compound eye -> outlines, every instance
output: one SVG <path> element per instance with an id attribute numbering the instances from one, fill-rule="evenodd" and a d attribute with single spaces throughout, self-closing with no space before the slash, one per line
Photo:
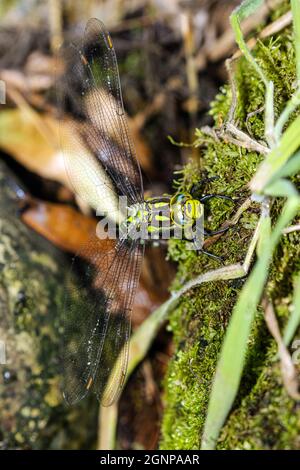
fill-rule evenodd
<path id="1" fill-rule="evenodd" d="M 180 193 L 173 196 L 170 203 L 172 207 L 172 205 L 183 204 L 187 197 L 184 193 Z"/>
<path id="2" fill-rule="evenodd" d="M 184 225 L 185 221 L 185 217 L 183 207 L 181 204 L 177 203 L 178 204 L 173 204 L 171 210 L 171 220 L 177 225 Z"/>
<path id="3" fill-rule="evenodd" d="M 185 193 L 177 193 L 171 200 L 171 218 L 174 223 L 181 226 L 187 225 L 191 225 L 193 222 L 194 213 L 194 209 L 193 202 L 190 195 Z"/>
<path id="4" fill-rule="evenodd" d="M 188 218 L 193 218 L 193 212 L 194 212 L 193 208 L 193 204 L 189 201 L 187 201 L 185 205 L 185 213 Z"/>
<path id="5" fill-rule="evenodd" d="M 185 217 L 183 212 L 182 210 L 178 210 L 177 213 L 177 221 L 180 225 L 184 225 L 185 221 Z"/>

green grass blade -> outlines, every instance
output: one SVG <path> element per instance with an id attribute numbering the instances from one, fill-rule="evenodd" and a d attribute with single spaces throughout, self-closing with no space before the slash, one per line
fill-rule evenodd
<path id="1" fill-rule="evenodd" d="M 277 139 L 280 139 L 283 129 L 293 112 L 299 107 L 300 103 L 300 88 L 299 88 L 289 101 L 288 101 L 284 110 L 278 119 L 275 128 L 275 134 Z"/>
<path id="2" fill-rule="evenodd" d="M 294 37 L 294 41 L 296 57 L 297 86 L 297 90 L 291 98 L 287 104 L 284 110 L 278 119 L 275 128 L 275 134 L 277 139 L 279 139 L 282 133 L 283 128 L 293 112 L 295 111 L 300 104 L 300 0 L 291 0 L 291 4 L 293 17 Z"/>
<path id="3" fill-rule="evenodd" d="M 289 178 L 297 174 L 300 170 L 300 152 L 298 152 L 294 155 L 293 155 L 274 177 L 274 180 L 281 178 Z"/>
<path id="4" fill-rule="evenodd" d="M 239 7 L 234 10 L 230 18 L 231 23 L 235 36 L 236 41 L 240 49 L 243 53 L 247 59 L 252 65 L 267 87 L 268 81 L 262 70 L 254 58 L 250 50 L 247 45 L 242 32 L 240 22 L 255 12 L 264 2 L 264 0 L 244 0 Z"/>
<path id="5" fill-rule="evenodd" d="M 244 20 L 245 19 L 252 14 L 256 13 L 257 9 L 264 3 L 264 0 L 244 0 L 239 7 L 236 8 L 235 13 L 239 20 L 240 21 Z"/>
<path id="6" fill-rule="evenodd" d="M 270 153 L 260 167 L 249 185 L 254 193 L 262 193 L 264 189 L 272 180 L 278 172 L 280 172 L 289 159 L 298 149 L 300 145 L 300 116 L 298 116 L 288 128 L 283 135 L 278 145 Z"/>

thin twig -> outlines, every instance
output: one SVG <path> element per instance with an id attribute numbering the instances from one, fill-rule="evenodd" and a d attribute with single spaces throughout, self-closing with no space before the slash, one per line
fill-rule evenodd
<path id="1" fill-rule="evenodd" d="M 265 107 L 264 105 L 262 106 L 256 110 L 249 113 L 248 114 L 246 120 L 246 126 L 249 134 L 252 135 L 251 129 L 249 124 L 249 120 L 253 117 L 265 111 Z"/>
<path id="2" fill-rule="evenodd" d="M 300 224 L 296 224 L 298 225 L 294 225 L 287 228 L 283 231 L 283 234 L 287 235 L 288 234 L 298 231 L 300 231 Z"/>
<path id="3" fill-rule="evenodd" d="M 274 338 L 277 344 L 278 348 L 278 354 L 280 359 L 282 376 L 284 385 L 286 390 L 290 397 L 296 400 L 300 400 L 298 376 L 296 369 L 294 365 L 290 353 L 285 345 L 281 335 L 274 308 L 271 302 L 264 297 L 263 304 L 265 314 L 265 318 L 267 326 L 270 332 Z"/>
<path id="4" fill-rule="evenodd" d="M 262 154 L 266 154 L 269 152 L 269 148 L 259 143 L 245 133 L 238 129 L 234 123 L 235 114 L 237 106 L 238 98 L 238 89 L 233 68 L 234 62 L 235 64 L 235 59 L 228 59 L 225 64 L 227 69 L 232 97 L 231 103 L 226 122 L 223 128 L 235 136 L 237 139 L 231 137 L 226 134 L 224 134 L 227 140 L 234 144 L 257 152 Z M 246 125 L 247 127 L 248 120 L 251 115 L 257 114 L 260 111 L 258 110 L 253 113 L 247 116 Z"/>
<path id="5" fill-rule="evenodd" d="M 238 95 L 237 85 L 236 82 L 233 67 L 235 60 L 231 58 L 225 61 L 225 64 L 228 74 L 230 86 L 232 97 L 230 108 L 227 119 L 228 122 L 234 122 L 236 107 L 237 109 Z"/>
<path id="6" fill-rule="evenodd" d="M 116 446 L 116 442 L 115 441 L 116 437 L 116 433 L 118 412 L 118 403 L 115 403 L 108 407 L 100 406 L 99 410 L 98 427 L 98 437 L 97 450 L 114 450 Z"/>
<path id="7" fill-rule="evenodd" d="M 239 208 L 235 215 L 229 220 L 224 222 L 219 229 L 223 229 L 232 227 L 236 225 L 243 214 L 244 212 L 248 210 L 253 202 L 251 198 L 249 196 L 243 203 Z M 210 237 L 206 240 L 204 244 L 204 248 L 208 248 L 210 246 L 222 237 L 224 234 L 221 233 Z"/>
<path id="8" fill-rule="evenodd" d="M 233 123 L 227 122 L 220 130 L 216 130 L 207 126 L 202 127 L 201 130 L 202 133 L 211 137 L 215 140 L 219 141 L 221 139 L 227 143 L 231 143 L 239 147 L 244 148 L 248 150 L 256 152 L 263 155 L 267 155 L 270 153 L 270 149 L 266 146 L 258 142 L 252 138 L 248 134 L 238 129 Z"/>
<path id="9" fill-rule="evenodd" d="M 50 45 L 53 55 L 55 55 L 59 47 L 63 43 L 62 22 L 62 4 L 61 0 L 49 0 L 49 12 L 50 34 Z"/>
<path id="10" fill-rule="evenodd" d="M 270 153 L 270 149 L 265 145 L 260 144 L 260 143 L 253 139 L 247 134 L 236 127 L 233 123 L 229 122 L 225 125 L 228 132 L 229 132 L 239 140 L 241 146 L 250 150 L 252 150 L 261 154 L 266 155 Z"/>

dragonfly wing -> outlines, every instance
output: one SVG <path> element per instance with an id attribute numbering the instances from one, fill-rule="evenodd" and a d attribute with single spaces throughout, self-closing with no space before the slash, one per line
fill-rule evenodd
<path id="1" fill-rule="evenodd" d="M 100 166 L 92 152 L 88 149 L 84 143 L 79 124 L 72 120 L 64 122 L 60 127 L 60 135 L 64 158 L 65 166 L 71 188 L 76 194 L 100 215 L 104 215 L 109 214 L 111 220 L 118 224 L 119 222 L 119 212 L 118 199 L 113 182 L 105 170 Z"/>
<path id="2" fill-rule="evenodd" d="M 127 196 L 130 204 L 141 201 L 143 197 L 143 189 L 140 169 L 129 134 L 122 98 L 116 55 L 110 37 L 103 24 L 98 19 L 91 19 L 87 24 L 81 46 L 70 45 L 61 47 L 60 55 L 66 65 L 66 72 L 57 85 L 58 90 L 57 94 L 60 108 L 66 109 L 71 108 L 72 114 L 75 118 L 73 121 L 69 120 L 69 125 L 76 135 L 80 134 L 80 139 L 105 171 L 113 185 L 119 195 Z M 66 150 L 66 156 L 68 172 L 72 181 L 78 189 L 78 173 L 74 167 L 69 149 Z M 81 167 L 85 165 L 90 166 L 90 161 L 80 152 Z M 109 187 L 106 181 L 102 188 Z M 94 169 L 88 173 L 96 174 Z M 62 145 L 64 148 L 64 142 L 62 138 Z M 60 127 L 64 130 L 64 125 Z"/>
<path id="3" fill-rule="evenodd" d="M 81 46 L 72 44 L 61 48 L 60 55 L 66 67 L 66 72 L 57 83 L 57 93 L 59 109 L 64 111 L 60 125 L 61 142 L 68 174 L 75 192 L 96 210 L 107 213 L 118 223 L 117 196 L 127 196 L 129 205 L 143 200 L 143 190 L 140 168 L 129 135 L 122 99 L 116 56 L 109 35 L 100 21 L 92 19 L 87 24 Z M 110 245 L 103 252 L 103 242 L 95 236 L 81 251 L 73 262 L 72 271 L 81 274 L 82 281 L 76 289 L 71 282 L 65 305 L 65 339 L 64 354 L 65 376 L 65 396 L 68 402 L 73 403 L 80 400 L 92 389 L 107 404 L 115 400 L 120 392 L 126 372 L 131 307 L 139 277 L 142 248 L 129 240 L 120 240 L 112 250 Z M 92 261 L 92 264 L 82 264 L 81 259 Z M 67 117 L 67 110 L 72 117 Z"/>
<path id="4" fill-rule="evenodd" d="M 128 360 L 129 342 L 131 330 L 131 310 L 139 278 L 144 247 L 140 245 L 130 245 L 124 244 L 122 248 L 123 253 L 121 254 L 125 259 L 118 281 L 118 288 L 119 294 L 116 298 L 117 302 L 112 301 L 111 309 L 111 313 L 103 346 L 103 355 L 104 359 L 109 358 L 105 365 L 101 362 L 95 376 L 94 390 L 101 402 L 103 406 L 109 406 L 118 399 L 125 382 Z"/>
<path id="5" fill-rule="evenodd" d="M 126 352 L 130 329 L 130 315 L 132 302 L 139 278 L 140 270 L 141 255 L 139 247 L 129 243 L 125 240 L 120 241 L 111 249 L 112 240 L 101 241 L 95 236 L 80 252 L 73 260 L 71 277 L 66 296 L 64 313 L 64 349 L 63 354 L 64 376 L 64 393 L 66 401 L 71 404 L 78 402 L 92 389 L 100 398 L 105 388 L 105 381 L 113 369 L 115 361 L 121 352 L 123 347 Z M 124 357 L 120 371 L 120 375 L 114 382 L 111 392 L 112 397 L 118 395 L 126 369 L 127 362 Z M 74 274 L 82 280 L 79 285 L 71 280 Z M 83 264 L 82 259 L 93 260 L 93 264 Z"/>

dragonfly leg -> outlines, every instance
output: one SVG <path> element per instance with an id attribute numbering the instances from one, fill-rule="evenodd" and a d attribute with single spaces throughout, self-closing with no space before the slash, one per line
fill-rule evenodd
<path id="1" fill-rule="evenodd" d="M 204 178 L 202 179 L 197 183 L 193 185 L 190 191 L 190 194 L 196 199 L 198 199 L 200 194 L 201 196 L 202 194 L 202 190 L 204 185 L 214 181 L 220 178 L 219 176 L 214 176 L 216 177 Z"/>
<path id="2" fill-rule="evenodd" d="M 204 235 L 209 236 L 209 237 L 212 236 L 224 233 L 231 227 L 225 227 L 227 228 L 220 229 L 216 231 L 212 231 L 205 229 L 204 230 Z"/>
<path id="3" fill-rule="evenodd" d="M 230 202 L 236 203 L 236 200 L 228 196 L 217 194 L 210 194 L 203 196 L 200 200 L 201 203 L 204 203 L 209 200 L 215 198 L 217 198 L 232 201 Z"/>
<path id="4" fill-rule="evenodd" d="M 214 254 L 209 252 L 205 250 L 201 247 L 197 247 L 197 245 L 194 246 L 196 247 L 195 250 L 196 250 L 198 254 L 202 254 L 201 253 L 211 257 L 219 261 L 223 264 L 224 260 L 224 258 L 220 256 L 214 255 Z M 182 240 L 190 243 L 195 243 L 195 240 L 192 240 L 187 238 L 183 238 Z M 204 231 L 204 234 L 206 234 L 206 231 Z"/>
<path id="5" fill-rule="evenodd" d="M 202 249 L 198 250 L 199 255 L 201 253 L 206 255 L 214 259 L 220 261 L 223 265 L 224 263 L 224 258 L 221 256 L 214 255 L 214 254 L 205 250 Z"/>

